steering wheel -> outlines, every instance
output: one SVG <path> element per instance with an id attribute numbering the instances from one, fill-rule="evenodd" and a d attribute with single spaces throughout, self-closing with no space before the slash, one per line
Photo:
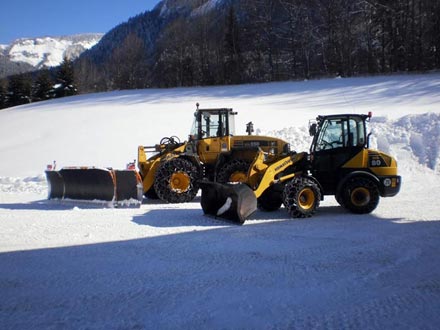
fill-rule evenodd
<path id="1" fill-rule="evenodd" d="M 335 141 L 329 142 L 325 140 L 321 140 L 321 141 L 323 145 L 323 149 L 332 149 L 336 147 L 334 146 L 341 145 L 343 144 L 339 141 Z"/>
<path id="2" fill-rule="evenodd" d="M 332 143 L 329 142 L 325 140 L 321 140 L 322 148 L 323 149 L 332 149 L 333 147 L 332 148 Z"/>

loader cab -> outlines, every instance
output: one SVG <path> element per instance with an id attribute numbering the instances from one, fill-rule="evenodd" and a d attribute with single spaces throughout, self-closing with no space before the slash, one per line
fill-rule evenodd
<path id="1" fill-rule="evenodd" d="M 234 117 L 237 113 L 231 110 L 233 109 L 223 108 L 221 109 L 198 109 L 194 114 L 194 120 L 193 125 L 191 131 L 191 136 L 196 140 L 200 140 L 208 138 L 229 136 L 235 134 L 235 130 Z"/>
<path id="2" fill-rule="evenodd" d="M 342 115 L 319 116 L 315 123 L 311 124 L 309 129 L 310 133 L 313 137 L 313 141 L 310 149 L 311 161 L 311 173 L 316 177 L 323 187 L 325 194 L 335 194 L 337 183 L 344 174 L 343 165 L 349 161 L 363 149 L 368 147 L 368 140 L 366 124 L 371 115 L 347 114 Z"/>
<path id="3" fill-rule="evenodd" d="M 234 117 L 237 113 L 228 108 L 220 108 L 218 109 L 197 109 L 194 115 L 194 120 L 191 132 L 190 139 L 195 142 L 197 153 L 201 161 L 205 164 L 214 164 L 217 160 L 220 153 L 227 152 L 231 150 L 231 136 L 235 134 L 235 126 Z"/>

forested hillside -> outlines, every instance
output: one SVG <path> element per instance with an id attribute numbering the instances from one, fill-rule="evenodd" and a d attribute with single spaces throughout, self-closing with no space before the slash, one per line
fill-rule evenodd
<path id="1" fill-rule="evenodd" d="M 318 78 L 338 76 L 347 77 L 351 76 L 413 71 L 424 72 L 440 68 L 440 2 L 435 0 L 202 0 L 163 0 L 151 11 L 145 12 L 110 30 L 96 46 L 84 53 L 74 64 L 74 74 L 75 88 L 81 93 L 125 89 L 161 87 L 219 85 Z"/>
<path id="2" fill-rule="evenodd" d="M 104 37 L 100 44 L 83 56 L 77 65 L 77 76 L 81 89 L 85 91 L 134 88 L 184 86 L 241 83 L 299 79 L 338 75 L 345 76 L 381 73 L 429 70 L 440 66 L 440 2 L 432 0 L 353 0 L 244 0 L 212 1 L 200 0 L 196 1 L 164 1 L 151 12 L 147 12 L 117 27 Z"/>

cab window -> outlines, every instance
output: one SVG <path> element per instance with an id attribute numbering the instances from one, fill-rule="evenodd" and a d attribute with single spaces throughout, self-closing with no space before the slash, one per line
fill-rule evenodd
<path id="1" fill-rule="evenodd" d="M 233 118 L 228 122 L 229 113 L 225 112 L 221 112 L 217 113 L 213 112 L 196 112 L 194 121 L 191 130 L 191 136 L 201 139 L 213 137 L 221 137 L 234 134 L 234 130 L 235 130 Z"/>
<path id="2" fill-rule="evenodd" d="M 347 130 L 347 122 L 340 119 L 327 119 L 324 123 L 320 132 L 319 135 L 316 147 L 316 151 L 327 150 L 337 148 L 343 146 L 343 132 Z"/>
<path id="3" fill-rule="evenodd" d="M 327 150 L 344 147 L 349 147 L 364 146 L 366 140 L 364 122 L 361 118 L 348 118 L 327 119 L 323 124 L 316 143 L 316 151 Z"/>
<path id="4" fill-rule="evenodd" d="M 202 116 L 202 120 L 201 124 L 203 137 L 204 138 L 215 136 L 217 136 L 216 133 L 218 129 L 219 124 L 219 120 L 218 115 L 208 113 L 204 113 Z"/>
<path id="5" fill-rule="evenodd" d="M 364 121 L 358 118 L 351 118 L 349 121 L 349 133 L 347 141 L 347 145 L 351 147 L 360 146 L 364 146 L 366 141 L 365 132 Z"/>

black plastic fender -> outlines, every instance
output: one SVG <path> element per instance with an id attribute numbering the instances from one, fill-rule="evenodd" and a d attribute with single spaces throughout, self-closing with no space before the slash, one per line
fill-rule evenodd
<path id="1" fill-rule="evenodd" d="M 376 183 L 377 183 L 379 189 L 382 193 L 383 188 L 380 181 L 378 177 L 368 172 L 362 171 L 354 171 L 345 176 L 338 184 L 336 190 L 336 194 L 334 195 L 338 196 L 340 193 L 343 186 L 351 179 L 355 177 L 362 177 L 371 179 Z"/>

